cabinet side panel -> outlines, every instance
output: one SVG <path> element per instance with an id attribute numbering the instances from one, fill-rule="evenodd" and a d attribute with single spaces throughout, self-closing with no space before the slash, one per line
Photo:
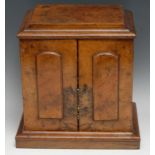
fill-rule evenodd
<path id="1" fill-rule="evenodd" d="M 42 53 L 37 55 L 36 57 L 37 71 L 37 78 L 38 94 L 39 114 L 39 118 L 62 118 L 63 114 L 62 108 L 63 106 L 62 84 L 62 74 L 61 59 L 61 55 L 55 52 L 42 52 Z"/>
<path id="2" fill-rule="evenodd" d="M 118 56 L 109 52 L 101 52 L 99 53 L 94 55 L 93 58 L 93 94 L 94 112 L 94 120 L 117 120 L 118 118 Z"/>

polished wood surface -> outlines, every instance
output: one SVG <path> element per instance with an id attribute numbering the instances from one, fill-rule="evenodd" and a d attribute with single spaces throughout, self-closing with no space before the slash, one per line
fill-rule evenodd
<path id="1" fill-rule="evenodd" d="M 125 24 L 124 17 L 124 12 L 121 6 L 117 5 L 86 5 L 88 6 L 82 5 L 70 5 L 72 4 L 66 5 L 57 4 L 53 5 L 37 5 L 32 14 L 31 20 L 29 22 L 28 28 L 33 29 L 40 29 L 44 28 L 48 29 L 53 28 L 51 29 L 78 28 L 88 28 L 86 29 L 93 28 L 124 28 Z"/>
<path id="2" fill-rule="evenodd" d="M 23 131 L 23 122 L 20 123 L 20 126 L 17 133 L 16 140 L 16 146 L 19 148 L 55 148 L 64 149 L 68 148 L 73 149 L 103 149 L 101 148 L 108 149 L 139 149 L 140 143 L 140 139 L 137 116 L 135 103 L 134 105 L 133 103 L 133 118 L 134 122 L 133 126 L 134 130 L 133 133 L 125 132 L 54 132 L 48 131 L 50 132 L 44 131 L 45 132 L 40 131 L 36 132 L 30 131 Z"/>
<path id="3" fill-rule="evenodd" d="M 125 10 L 119 5 L 96 5 L 50 4 L 45 5 L 38 5 L 32 10 L 28 11 L 17 35 L 20 41 L 20 54 L 22 70 L 23 106 L 23 118 L 16 136 L 16 147 L 45 148 L 94 148 L 117 149 L 138 149 L 140 145 L 140 138 L 135 104 L 132 101 L 133 64 L 134 49 L 133 44 L 135 33 L 132 12 Z"/>
<path id="4" fill-rule="evenodd" d="M 18 38 L 33 39 L 54 39 L 52 38 L 59 39 L 71 39 L 75 38 L 79 39 L 106 38 L 131 38 L 135 37 L 135 33 L 132 13 L 129 11 L 124 10 L 122 6 L 118 5 L 80 5 L 76 4 L 76 5 L 55 4 L 53 5 L 37 5 L 35 9 L 29 11 L 22 25 L 18 34 Z"/>
<path id="5" fill-rule="evenodd" d="M 76 41 L 72 40 L 68 41 L 69 40 L 21 40 L 20 44 L 21 52 L 22 75 L 23 87 L 24 111 L 24 129 L 27 130 L 77 130 L 77 96 L 74 92 L 77 87 L 77 51 L 77 45 Z"/>
<path id="6" fill-rule="evenodd" d="M 93 101 L 92 101 L 94 106 L 93 107 L 94 120 L 117 120 L 118 118 L 118 103 L 119 99 L 118 92 L 118 84 L 119 78 L 118 80 L 119 62 L 119 57 L 117 54 L 110 52 L 99 52 L 95 54 L 94 54 L 92 62 L 92 83 L 93 97 Z"/>
<path id="7" fill-rule="evenodd" d="M 63 118 L 63 94 L 62 89 L 63 85 L 62 72 L 62 57 L 59 53 L 55 52 L 51 52 L 47 51 L 49 52 L 42 52 L 42 53 L 37 55 L 36 64 L 37 62 L 37 74 L 38 94 L 39 114 L 39 118 Z M 52 86 L 52 90 L 51 88 Z"/>
<path id="8" fill-rule="evenodd" d="M 80 103 L 79 101 L 81 111 L 80 112 L 80 130 L 85 131 L 89 130 L 96 131 L 132 131 L 132 84 L 133 62 L 133 40 L 80 40 L 79 43 L 79 86 L 83 90 L 80 96 Z M 99 68 L 101 64 L 93 65 L 92 57 L 98 53 L 102 53 L 106 54 L 108 52 L 119 57 L 117 61 L 115 59 L 115 67 L 113 64 L 110 69 L 106 68 L 102 65 L 99 72 L 103 75 L 97 75 L 97 69 L 94 73 L 93 71 L 93 67 Z M 107 60 L 110 62 L 106 62 L 105 59 L 102 63 L 107 65 L 111 65 L 111 60 Z M 98 119 L 92 119 L 96 116 L 94 115 L 98 115 Z M 96 78 L 98 76 L 100 80 L 99 82 Z M 100 95 L 96 101 L 97 95 Z M 99 110 L 94 108 L 99 107 Z M 99 113 L 100 108 L 102 112 Z M 113 74 L 111 77 L 110 73 Z M 109 72 L 109 77 L 107 77 L 108 75 Z M 106 107 L 105 109 L 104 104 Z"/>

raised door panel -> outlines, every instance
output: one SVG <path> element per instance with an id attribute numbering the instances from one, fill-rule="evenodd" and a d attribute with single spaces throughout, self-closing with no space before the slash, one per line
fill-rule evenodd
<path id="1" fill-rule="evenodd" d="M 117 120 L 118 118 L 118 66 L 119 56 L 114 53 L 110 52 L 100 52 L 92 56 L 93 58 L 93 75 L 92 73 L 93 83 L 93 108 L 94 120 L 104 120 L 102 121 L 109 120 Z"/>
<path id="2" fill-rule="evenodd" d="M 79 127 L 81 131 L 128 131 L 132 131 L 132 78 L 133 48 L 131 40 L 80 40 L 78 44 L 79 44 L 79 87 L 80 91 L 79 96 L 79 121 Z"/>
<path id="3" fill-rule="evenodd" d="M 77 42 L 74 40 L 23 40 L 20 42 L 21 50 L 22 76 L 23 82 L 23 88 L 24 110 L 24 126 L 25 130 L 39 130 L 62 131 L 77 131 L 77 96 L 76 92 L 77 86 Z"/>
<path id="4" fill-rule="evenodd" d="M 63 86 L 62 71 L 62 56 L 59 54 L 60 53 L 47 51 L 41 53 L 36 56 L 37 70 L 37 78 L 38 94 L 39 114 L 39 118 L 58 118 L 62 119 L 63 117 L 63 95 L 62 90 Z"/>

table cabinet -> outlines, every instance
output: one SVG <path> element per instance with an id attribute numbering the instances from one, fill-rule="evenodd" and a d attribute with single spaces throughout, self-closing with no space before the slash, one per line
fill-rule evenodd
<path id="1" fill-rule="evenodd" d="M 133 40 L 135 36 L 132 13 L 123 9 L 121 5 L 93 5 L 50 4 L 46 5 L 37 5 L 34 10 L 28 12 L 18 34 L 20 42 L 20 54 L 22 70 L 23 103 L 23 116 L 16 137 L 16 147 L 46 148 L 119 148 L 130 148 L 132 149 L 139 148 L 140 140 L 135 103 L 132 102 L 133 61 Z"/>

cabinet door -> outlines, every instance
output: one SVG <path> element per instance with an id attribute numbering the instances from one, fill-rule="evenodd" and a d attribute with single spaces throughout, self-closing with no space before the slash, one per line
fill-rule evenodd
<path id="1" fill-rule="evenodd" d="M 132 95 L 132 59 L 133 53 L 132 40 L 80 40 L 79 42 L 79 86 L 80 90 L 79 95 L 79 104 L 80 108 L 79 112 L 80 116 L 79 126 L 81 131 L 132 131 Z"/>
<path id="2" fill-rule="evenodd" d="M 24 126 L 25 130 L 51 130 L 64 131 L 62 130 L 72 131 L 77 130 L 77 96 L 76 92 L 77 84 L 77 42 L 74 40 L 22 40 L 20 44 L 21 48 L 22 77 L 23 81 L 23 88 L 24 110 Z"/>

